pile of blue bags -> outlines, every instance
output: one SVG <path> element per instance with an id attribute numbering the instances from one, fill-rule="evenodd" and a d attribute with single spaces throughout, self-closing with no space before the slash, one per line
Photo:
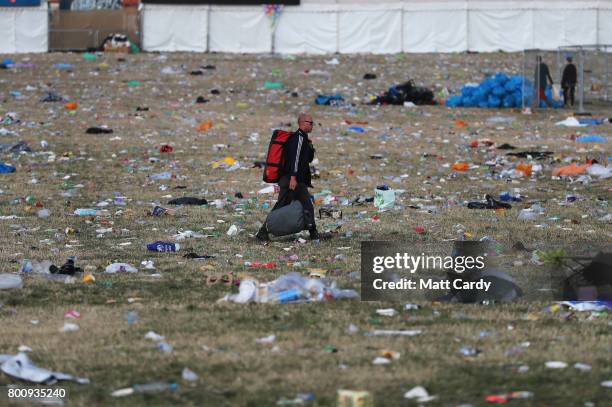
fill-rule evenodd
<path id="1" fill-rule="evenodd" d="M 512 76 L 510 77 L 503 73 L 498 73 L 486 79 L 477 86 L 471 86 L 467 85 L 462 88 L 460 96 L 450 96 L 446 102 L 446 106 L 451 107 L 505 108 L 515 108 L 522 107 L 523 89 L 526 93 L 525 102 L 525 106 L 531 106 L 535 95 L 533 83 L 521 76 Z M 549 87 L 545 92 L 548 98 L 553 104 L 554 107 L 561 107 L 564 103 L 552 100 L 552 89 Z M 540 101 L 540 107 L 546 107 L 545 101 Z"/>

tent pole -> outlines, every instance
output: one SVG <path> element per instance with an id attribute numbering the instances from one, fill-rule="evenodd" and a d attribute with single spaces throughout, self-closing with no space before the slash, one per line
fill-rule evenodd
<path id="1" fill-rule="evenodd" d="M 527 51 L 523 50 L 522 72 L 523 79 L 522 80 L 521 86 L 522 104 L 522 108 L 523 112 L 525 108 L 526 96 L 525 94 L 526 88 L 525 84 L 526 80 L 526 52 Z"/>
<path id="2" fill-rule="evenodd" d="M 404 47 L 404 20 L 405 18 L 404 13 L 404 9 L 403 2 L 402 2 L 400 7 L 401 7 L 400 11 L 401 15 L 401 26 L 400 49 L 400 53 L 404 53 L 405 52 Z"/>
<path id="3" fill-rule="evenodd" d="M 579 96 L 580 100 L 579 101 L 579 113 L 584 113 L 584 61 L 585 55 L 584 51 L 581 47 L 580 50 L 580 58 L 579 81 L 580 87 L 579 92 L 580 90 Z"/>
<path id="4" fill-rule="evenodd" d="M 608 102 L 608 98 L 609 78 L 609 66 L 608 47 L 604 45 L 605 65 L 605 88 L 604 97 L 606 102 Z"/>
<path id="5" fill-rule="evenodd" d="M 469 17 L 470 9 L 469 0 L 466 0 L 466 52 L 470 52 L 470 42 L 469 38 L 470 34 L 470 21 Z"/>
<path id="6" fill-rule="evenodd" d="M 208 5 L 207 10 L 207 22 L 206 29 L 207 27 L 206 36 L 206 52 L 210 52 L 210 25 L 211 5 Z"/>
<path id="7" fill-rule="evenodd" d="M 338 5 L 338 0 L 335 1 L 336 5 L 336 11 L 335 9 L 336 17 L 336 53 L 340 53 L 340 11 Z"/>

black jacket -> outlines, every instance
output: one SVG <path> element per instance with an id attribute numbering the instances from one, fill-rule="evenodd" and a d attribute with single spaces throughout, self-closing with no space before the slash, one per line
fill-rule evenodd
<path id="1" fill-rule="evenodd" d="M 283 175 L 296 176 L 297 181 L 311 187 L 311 176 L 309 163 L 313 161 L 315 151 L 307 134 L 299 129 L 286 141 L 284 148 L 284 158 Z"/>
<path id="2" fill-rule="evenodd" d="M 573 64 L 567 64 L 563 71 L 561 83 L 562 87 L 571 87 L 576 85 L 577 81 L 577 73 L 576 66 Z"/>

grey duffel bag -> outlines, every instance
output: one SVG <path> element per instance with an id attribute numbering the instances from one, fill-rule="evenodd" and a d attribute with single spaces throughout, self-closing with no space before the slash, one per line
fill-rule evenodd
<path id="1" fill-rule="evenodd" d="M 290 204 L 270 212 L 266 220 L 266 227 L 267 231 L 275 236 L 284 236 L 301 232 L 307 226 L 311 223 L 306 218 L 302 205 L 298 200 L 294 200 Z"/>

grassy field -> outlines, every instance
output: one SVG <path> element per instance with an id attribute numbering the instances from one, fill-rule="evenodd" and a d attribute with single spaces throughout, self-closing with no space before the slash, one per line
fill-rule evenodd
<path id="1" fill-rule="evenodd" d="M 15 111 L 22 122 L 1 126 L 15 134 L 0 136 L 1 144 L 27 140 L 33 153 L 0 153 L 0 160 L 17 167 L 16 173 L 0 175 L 0 216 L 0 234 L 0 272 L 18 272 L 23 260 L 50 260 L 59 266 L 70 256 L 76 256 L 76 264 L 95 275 L 95 282 L 64 283 L 33 274 L 24 275 L 24 288 L 0 291 L 0 354 L 15 354 L 21 344 L 33 349 L 29 355 L 39 366 L 92 379 L 90 384 L 61 383 L 71 389 L 67 405 L 149 405 L 266 406 L 310 392 L 316 398 L 305 405 L 334 406 L 338 388 L 372 391 L 376 406 L 417 405 L 402 395 L 419 384 L 438 397 L 427 406 L 485 405 L 485 395 L 530 391 L 533 397 L 511 402 L 520 406 L 558 406 L 607 405 L 612 395 L 600 382 L 612 379 L 612 320 L 609 314 L 547 312 L 551 297 L 538 290 L 548 284 L 548 268 L 530 263 L 531 253 L 509 250 L 519 241 L 531 250 L 567 247 L 570 254 L 583 255 L 610 248 L 612 237 L 609 217 L 610 183 L 594 178 L 589 183 L 550 178 L 552 169 L 571 157 L 582 163 L 587 157 L 605 164 L 612 151 L 610 125 L 577 129 L 554 126 L 570 114 L 569 110 L 542 110 L 530 115 L 507 111 L 361 105 L 368 96 L 410 78 L 437 91 L 446 86 L 453 92 L 496 71 L 519 74 L 520 54 L 461 55 L 339 56 L 340 65 L 327 65 L 324 57 L 239 56 L 218 54 L 180 54 L 104 55 L 90 62 L 78 54 L 14 55 L 14 60 L 36 66 L 0 71 L 0 119 Z M 503 245 L 505 268 L 529 295 L 525 300 L 509 305 L 455 305 L 426 302 L 419 310 L 405 311 L 400 303 L 369 303 L 352 300 L 280 305 L 220 303 L 216 300 L 238 288 L 206 284 L 208 275 L 231 272 L 267 282 L 290 271 L 324 268 L 340 287 L 359 290 L 359 281 L 350 274 L 360 269 L 360 241 L 393 240 L 412 246 L 448 242 L 464 234 L 476 240 L 488 235 Z M 265 247 L 252 238 L 276 196 L 256 193 L 265 186 L 253 162 L 263 160 L 272 129 L 293 127 L 299 111 L 310 111 L 316 123 L 313 135 L 320 173 L 312 192 L 335 196 L 343 220 L 322 219 L 319 230 L 341 230 L 333 240 L 301 243 L 295 238 L 276 239 Z M 554 156 L 538 161 L 543 171 L 518 179 L 499 179 L 485 163 L 506 152 L 483 146 L 483 139 L 515 145 L 518 150 L 554 151 Z M 340 206 L 339 201 L 372 196 L 375 187 L 383 183 L 404 191 L 395 210 L 380 213 L 372 204 Z M 505 212 L 467 209 L 465 203 L 518 187 L 525 199 Z M 175 208 L 174 216 L 149 216 L 154 206 L 180 196 L 194 196 L 225 204 Z M 183 229 L 212 236 L 182 241 L 179 253 L 148 253 L 145 243 L 167 240 Z M 155 381 L 178 382 L 179 390 L 114 398 L 110 393 L 117 389 Z M 341 93 L 354 107 L 314 106 L 318 94 Z M 374 329 L 422 329 L 422 335 L 412 337 L 373 337 L 366 334 Z M 73 112 L 61 103 L 39 103 L 46 90 L 53 90 L 79 105 Z M 547 212 L 536 221 L 517 221 L 519 211 L 538 202 Z M 103 269 L 112 262 L 126 262 L 140 269 L 138 273 L 107 275 Z M 164 336 L 174 351 L 165 354 L 144 336 L 150 330 Z M 577 143 L 570 138 L 578 133 L 607 135 L 608 143 Z M 371 362 L 385 350 L 400 352 L 401 358 L 381 367 Z M 240 161 L 240 168 L 230 172 L 211 164 L 228 156 Z M 96 208 L 109 211 L 95 217 L 74 216 L 76 208 Z M 86 135 L 86 128 L 102 124 L 114 129 L 112 134 Z M 463 173 L 452 172 L 449 165 L 463 161 L 479 166 Z M 252 269 L 244 263 L 276 261 L 275 269 Z M 458 350 L 467 345 L 483 351 L 476 357 L 463 357 Z M 200 375 L 194 383 L 180 379 L 185 366 Z M 521 159 L 507 157 L 494 170 L 513 168 Z M 183 258 L 189 251 L 216 256 L 204 261 Z M 568 368 L 556 370 L 545 368 L 546 361 L 566 361 Z M 394 317 L 378 316 L 375 310 L 392 307 L 400 312 Z M 188 73 L 207 63 L 217 67 L 195 77 Z M 59 332 L 66 320 L 81 326 L 77 332 Z M 282 90 L 263 89 L 265 80 L 284 82 Z M 589 106 L 596 118 L 610 113 L 604 106 Z M 150 175 L 171 171 L 171 180 L 152 180 Z M 71 308 L 82 314 L 76 322 L 63 317 Z M 236 237 L 225 235 L 231 224 L 242 229 Z M 258 343 L 256 339 L 276 334 L 274 343 Z M 152 259 L 156 270 L 145 270 L 140 262 Z M 364 128 L 364 133 L 349 132 L 349 122 Z M 0 373 L 0 387 L 16 381 Z M 574 363 L 590 364 L 591 371 L 576 370 Z M 125 316 L 136 311 L 138 320 L 129 325 Z M 366 72 L 377 73 L 377 80 L 361 80 Z M 43 207 L 51 212 L 47 219 L 36 216 Z M 164 143 L 174 147 L 171 153 L 158 152 Z M 58 62 L 74 64 L 69 70 L 54 67 Z M 213 128 L 199 132 L 198 127 L 209 120 Z M 286 261 L 290 255 L 298 256 L 299 266 Z M 502 115 L 509 121 L 493 123 L 490 119 Z M 210 100 L 204 104 L 194 104 L 198 95 Z M 125 205 L 115 205 L 115 197 L 124 196 Z M 306 75 L 305 70 L 328 72 Z M 176 73 L 161 73 L 168 66 Z"/>

